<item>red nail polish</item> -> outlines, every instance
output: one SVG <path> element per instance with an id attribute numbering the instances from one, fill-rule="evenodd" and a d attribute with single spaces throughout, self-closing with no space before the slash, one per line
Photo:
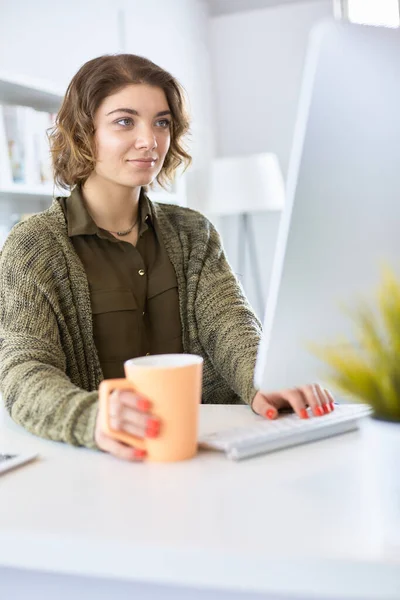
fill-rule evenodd
<path id="1" fill-rule="evenodd" d="M 149 401 L 147 399 L 143 398 L 139 398 L 137 401 L 137 409 L 144 412 L 148 412 L 149 411 L 151 406 Z"/>
<path id="2" fill-rule="evenodd" d="M 330 406 L 332 411 L 333 411 L 335 407 L 334 402 L 330 402 Z"/>
<path id="3" fill-rule="evenodd" d="M 266 414 L 267 418 L 271 420 L 274 419 L 276 413 L 275 412 L 273 409 L 268 409 L 270 410 L 267 410 Z"/>
<path id="4" fill-rule="evenodd" d="M 331 412 L 331 409 L 329 404 L 326 404 L 322 405 L 322 408 L 325 414 L 327 414 Z"/>
<path id="5" fill-rule="evenodd" d="M 157 419 L 153 418 L 149 418 L 147 421 L 146 426 L 148 428 L 154 429 L 158 429 L 160 427 L 160 423 Z"/>
<path id="6" fill-rule="evenodd" d="M 308 419 L 309 417 L 309 416 L 306 409 L 304 408 L 300 410 L 300 417 L 303 419 Z"/>
<path id="7" fill-rule="evenodd" d="M 313 410 L 313 414 L 316 416 L 323 416 L 324 414 L 324 412 L 321 406 L 316 406 Z"/>
<path id="8" fill-rule="evenodd" d="M 158 436 L 159 434 L 159 428 L 154 428 L 148 427 L 145 432 L 145 436 L 150 438 L 154 438 Z"/>
<path id="9" fill-rule="evenodd" d="M 133 451 L 133 457 L 139 459 L 144 458 L 146 455 L 146 450 L 137 448 L 134 448 Z"/>

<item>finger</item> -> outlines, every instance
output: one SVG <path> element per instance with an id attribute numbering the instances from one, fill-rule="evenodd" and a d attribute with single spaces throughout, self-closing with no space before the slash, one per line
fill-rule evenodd
<path id="1" fill-rule="evenodd" d="M 253 401 L 252 406 L 253 410 L 262 416 L 270 418 L 275 418 L 275 416 L 278 416 L 278 411 L 289 407 L 288 402 L 285 397 L 285 391 L 281 391 L 279 392 L 270 392 L 266 394 L 263 394 L 260 392 L 257 393 Z M 267 411 L 273 411 L 268 415 L 266 413 Z"/>
<path id="2" fill-rule="evenodd" d="M 291 402 L 294 396 L 291 389 L 280 392 L 274 392 L 266 394 L 260 394 L 260 397 L 255 399 L 252 406 L 253 410 L 262 416 L 266 417 L 269 419 L 276 419 L 279 415 L 279 411 L 283 409 L 292 409 Z M 305 405 L 298 408 L 304 408 L 305 412 L 299 415 L 303 418 L 307 418 L 308 416 L 305 409 Z M 300 396 L 300 402 L 302 401 Z"/>
<path id="3" fill-rule="evenodd" d="M 313 415 L 317 417 L 322 416 L 325 414 L 322 406 L 322 402 L 319 395 L 317 390 L 315 389 L 315 385 L 309 385 L 299 388 L 299 389 L 302 394 L 307 405 L 311 408 Z"/>
<path id="4" fill-rule="evenodd" d="M 124 432 L 132 435 L 141 439 L 145 438 L 154 438 L 158 436 L 160 432 L 160 427 L 157 421 L 156 425 L 152 425 L 153 421 L 149 420 L 149 423 L 143 426 L 139 426 L 131 422 L 127 421 L 121 421 L 120 419 L 116 419 L 110 418 L 110 424 L 111 428 L 117 431 Z"/>
<path id="5" fill-rule="evenodd" d="M 295 389 L 285 390 L 282 395 L 286 401 L 301 419 L 308 419 L 309 417 L 307 410 L 307 403 L 304 395 L 301 388 L 293 388 Z"/>
<path id="6" fill-rule="evenodd" d="M 142 436 L 153 437 L 159 433 L 160 429 L 160 419 L 152 415 L 150 416 L 146 413 L 142 413 L 133 408 L 130 408 L 126 406 L 122 406 L 120 410 L 119 419 L 121 428 L 128 432 L 132 428 L 133 435 L 137 435 L 133 431 L 136 429 L 140 431 Z"/>
<path id="7" fill-rule="evenodd" d="M 122 425 L 129 424 L 133 425 L 141 429 L 146 430 L 147 428 L 156 429 L 160 427 L 160 420 L 152 415 L 149 416 L 147 413 L 142 413 L 136 410 L 126 406 L 121 406 L 119 414 L 119 418 L 122 424 Z"/>
<path id="8" fill-rule="evenodd" d="M 278 412 L 277 407 L 275 403 L 277 400 L 277 394 L 268 394 L 268 396 L 264 395 L 258 392 L 254 399 L 252 404 L 252 408 L 255 412 L 261 416 L 266 417 L 270 419 L 274 419 L 278 416 Z"/>
<path id="9" fill-rule="evenodd" d="M 324 391 L 324 390 L 320 384 L 315 384 L 314 387 L 314 391 L 318 396 L 323 410 L 325 414 L 329 414 L 332 410 L 327 396 Z"/>
<path id="10" fill-rule="evenodd" d="M 103 434 L 100 439 L 98 443 L 100 448 L 116 457 L 121 459 L 135 462 L 139 462 L 143 461 L 146 456 L 145 450 L 126 445 Z"/>
<path id="11" fill-rule="evenodd" d="M 128 433 L 138 438 L 143 439 L 146 435 L 146 430 L 142 427 L 138 427 L 132 424 L 128 423 L 123 423 L 118 419 L 114 418 L 110 418 L 110 425 L 111 429 L 115 431 Z"/>
<path id="12" fill-rule="evenodd" d="M 125 390 L 114 390 L 118 395 L 118 397 L 121 403 L 126 406 L 140 411 L 145 413 L 150 411 L 151 407 L 151 403 L 148 399 L 133 391 Z"/>
<path id="13" fill-rule="evenodd" d="M 322 388 L 322 389 L 326 396 L 327 400 L 329 403 L 331 410 L 333 411 L 335 407 L 335 401 L 333 396 L 329 390 L 325 388 Z"/>
<path id="14" fill-rule="evenodd" d="M 276 418 L 279 414 L 278 411 L 284 409 L 290 408 L 296 412 L 300 418 L 305 419 L 309 417 L 307 410 L 307 405 L 301 392 L 297 389 L 291 389 L 265 394 L 258 393 L 254 399 L 252 406 L 253 410 L 262 416 L 272 419 Z"/>
<path id="15" fill-rule="evenodd" d="M 139 412 L 138 408 L 132 408 L 128 406 L 132 401 L 132 392 L 122 392 L 118 390 L 114 390 L 110 395 L 109 410 L 109 419 L 111 428 L 118 431 L 122 430 L 131 433 L 140 437 L 154 437 L 159 434 L 160 422 L 156 417 L 150 416 L 146 413 Z M 133 403 L 136 404 L 138 398 L 134 398 Z"/>

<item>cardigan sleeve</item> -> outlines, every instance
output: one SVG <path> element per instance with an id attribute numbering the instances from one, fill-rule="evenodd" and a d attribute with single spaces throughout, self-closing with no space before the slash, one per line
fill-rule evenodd
<path id="1" fill-rule="evenodd" d="M 208 238 L 197 289 L 195 309 L 200 342 L 216 369 L 240 398 L 247 404 L 251 403 L 257 391 L 253 383 L 254 370 L 258 348 L 261 336 L 261 325 L 248 302 L 241 287 L 226 258 L 219 234 L 211 223 L 207 221 L 208 231 Z"/>
<path id="2" fill-rule="evenodd" d="M 62 346 L 55 311 L 47 293 L 51 272 L 40 270 L 32 252 L 28 260 L 21 252 L 20 236 L 12 232 L 3 249 L 0 260 L 0 389 L 5 405 L 13 420 L 36 435 L 53 440 L 95 448 L 94 434 L 98 407 L 98 391 L 88 392 L 74 385 L 66 374 L 66 359 Z"/>

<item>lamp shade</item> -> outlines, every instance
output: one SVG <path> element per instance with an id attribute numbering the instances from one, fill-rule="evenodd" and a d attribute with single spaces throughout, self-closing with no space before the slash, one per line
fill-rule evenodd
<path id="1" fill-rule="evenodd" d="M 272 153 L 263 153 L 236 157 L 221 157 L 213 160 L 211 175 L 209 203 L 209 212 L 218 215 L 229 215 L 272 210 L 281 210 L 284 204 L 285 194 L 285 187 L 277 156 Z"/>

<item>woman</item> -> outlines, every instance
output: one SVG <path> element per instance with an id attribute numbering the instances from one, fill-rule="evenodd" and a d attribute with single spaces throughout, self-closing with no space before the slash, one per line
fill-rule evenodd
<path id="1" fill-rule="evenodd" d="M 97 389 L 103 378 L 123 377 L 123 360 L 150 353 L 190 352 L 204 357 L 203 402 L 224 403 L 246 402 L 259 414 L 274 419 L 280 408 L 292 407 L 301 418 L 307 418 L 307 406 L 320 416 L 332 409 L 330 394 L 316 385 L 263 395 L 253 387 L 253 373 L 261 329 L 226 260 L 218 234 L 206 217 L 190 209 L 152 203 L 144 192 L 155 179 L 162 184 L 171 181 L 177 168 L 191 162 L 181 142 L 189 126 L 181 87 L 171 75 L 148 60 L 130 54 L 96 57 L 82 66 L 69 85 L 50 140 L 56 183 L 72 191 L 68 198 L 54 198 L 51 208 L 14 227 L 4 247 L 0 261 L 0 384 L 6 406 L 13 419 L 38 436 L 103 450 L 127 460 L 144 460 L 144 453 L 108 437 L 99 424 Z M 110 401 L 111 427 L 139 436 L 157 436 L 160 422 L 149 414 L 150 402 L 127 391 L 112 394 Z"/>

